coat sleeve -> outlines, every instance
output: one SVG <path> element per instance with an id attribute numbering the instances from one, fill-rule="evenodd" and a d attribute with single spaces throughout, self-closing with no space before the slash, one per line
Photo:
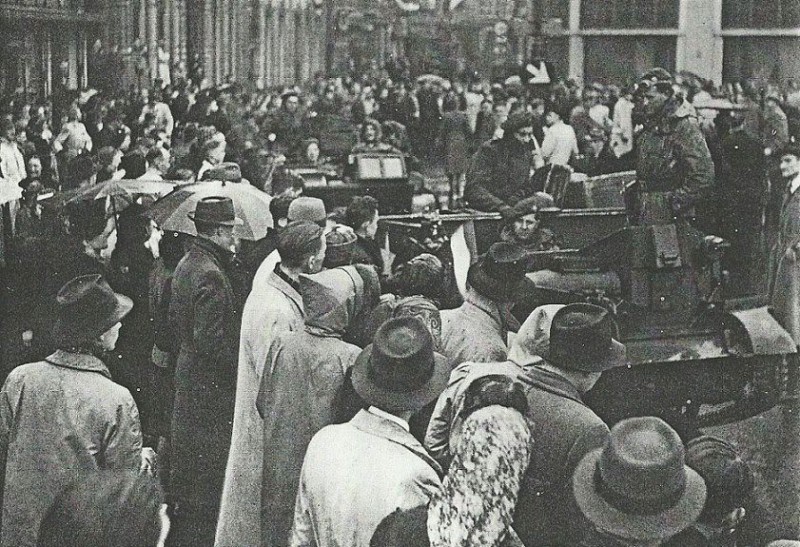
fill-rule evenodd
<path id="1" fill-rule="evenodd" d="M 438 398 L 425 435 L 424 446 L 435 460 L 446 469 L 452 456 L 449 449 L 450 433 L 455 418 L 456 400 L 459 391 L 470 370 L 471 363 L 467 362 L 458 365 L 451 374 L 449 384 Z"/>
<path id="2" fill-rule="evenodd" d="M 566 470 L 570 476 L 585 455 L 598 448 L 602 448 L 605 444 L 609 436 L 609 428 L 601 422 L 589 428 L 576 438 L 567 455 Z"/>
<path id="3" fill-rule="evenodd" d="M 289 547 L 316 547 L 316 542 L 313 529 L 313 524 L 310 509 L 310 503 L 303 474 L 301 474 L 295 508 L 294 519 L 290 536 Z"/>
<path id="4" fill-rule="evenodd" d="M 675 130 L 675 148 L 682 164 L 684 177 L 682 190 L 694 201 L 702 197 L 713 187 L 715 175 L 713 162 L 705 138 L 699 125 L 694 118 L 683 118 L 677 124 Z"/>
<path id="5" fill-rule="evenodd" d="M 6 464 L 11 432 L 13 425 L 16 403 L 12 401 L 12 397 L 10 394 L 13 378 L 17 376 L 12 372 L 0 391 L 0 500 L 2 500 L 4 491 L 6 471 Z"/>
<path id="6" fill-rule="evenodd" d="M 103 468 L 108 469 L 138 470 L 141 463 L 142 435 L 138 410 L 132 397 L 128 393 L 126 400 L 117 407 L 116 423 L 109 428 L 109 433 L 104 451 Z"/>
<path id="7" fill-rule="evenodd" d="M 203 277 L 194 296 L 194 314 L 193 337 L 194 345 L 198 354 L 202 359 L 219 367 L 225 367 L 230 369 L 231 374 L 226 374 L 221 370 L 217 370 L 217 378 L 229 378 L 231 387 L 235 387 L 237 357 L 233 334 L 236 325 L 228 324 L 233 316 L 232 307 L 232 296 L 229 292 L 225 281 L 221 272 L 212 271 Z"/>
<path id="8" fill-rule="evenodd" d="M 486 145 L 482 145 L 473 157 L 471 161 L 466 175 L 465 196 L 473 208 L 482 211 L 499 211 L 510 206 L 507 203 L 493 194 L 489 190 L 496 182 L 494 173 L 496 160 L 491 144 L 487 143 Z"/>

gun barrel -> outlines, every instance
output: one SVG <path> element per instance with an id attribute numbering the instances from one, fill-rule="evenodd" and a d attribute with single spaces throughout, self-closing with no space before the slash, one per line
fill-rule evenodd
<path id="1" fill-rule="evenodd" d="M 501 220 L 502 216 L 498 213 L 486 213 L 481 212 L 477 213 L 464 213 L 442 214 L 431 213 L 423 214 L 405 214 L 381 215 L 380 220 L 392 223 L 409 222 L 419 223 L 422 222 L 466 222 L 472 220 Z"/>

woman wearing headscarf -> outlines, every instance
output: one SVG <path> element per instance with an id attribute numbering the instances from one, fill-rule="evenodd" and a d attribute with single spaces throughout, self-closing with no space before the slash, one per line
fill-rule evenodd
<path id="1" fill-rule="evenodd" d="M 345 377 L 361 350 L 356 346 L 343 341 L 342 336 L 354 319 L 377 302 L 379 291 L 379 279 L 375 268 L 357 265 L 336 268 L 300 277 L 305 318 L 305 330 L 279 334 L 273 342 L 267 355 L 265 369 L 256 403 L 259 412 L 264 421 L 264 467 L 262 487 L 262 531 L 264 544 L 276 547 L 287 545 L 294 515 L 294 504 L 304 456 L 312 436 L 326 425 L 336 423 Z"/>
<path id="2" fill-rule="evenodd" d="M 475 411 L 465 421 L 452 463 L 439 493 L 433 497 L 429 505 L 427 525 L 431 547 L 486 547 L 522 545 L 511 527 L 517 499 L 530 458 L 532 443 L 531 431 L 523 414 L 516 409 L 493 405 Z"/>
<path id="3" fill-rule="evenodd" d="M 439 398 L 427 429 L 424 444 L 431 455 L 446 469 L 455 450 L 466 414 L 467 394 L 473 384 L 488 376 L 502 375 L 525 383 L 525 372 L 542 361 L 542 355 L 546 355 L 549 345 L 549 334 L 553 316 L 564 305 L 545 305 L 535 309 L 524 322 L 513 339 L 509 351 L 507 361 L 485 363 L 465 362 L 455 368 L 451 374 L 449 384 Z"/>
<path id="4" fill-rule="evenodd" d="M 488 406 L 479 406 L 466 419 L 449 472 L 443 480 L 441 490 L 433 496 L 427 508 L 419 507 L 406 511 L 397 511 L 385 519 L 377 528 L 370 545 L 388 547 L 523 547 L 511 526 L 518 496 L 531 454 L 532 440 L 531 431 L 524 414 L 524 408 L 517 408 L 508 400 L 498 400 Z M 507 384 L 500 392 L 520 392 L 520 387 L 507 378 L 496 382 Z M 513 399 L 524 399 L 524 393 Z"/>

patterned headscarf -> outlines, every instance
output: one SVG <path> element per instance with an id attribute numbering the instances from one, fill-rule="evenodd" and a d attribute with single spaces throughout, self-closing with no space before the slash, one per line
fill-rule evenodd
<path id="1" fill-rule="evenodd" d="M 432 499 L 429 506 L 427 526 L 431 547 L 498 547 L 508 533 L 513 533 L 510 528 L 521 484 L 529 462 L 532 447 L 531 432 L 526 420 L 518 411 L 508 408 L 494 405 L 477 410 L 466 419 L 456 450 L 455 455 L 441 489 Z"/>

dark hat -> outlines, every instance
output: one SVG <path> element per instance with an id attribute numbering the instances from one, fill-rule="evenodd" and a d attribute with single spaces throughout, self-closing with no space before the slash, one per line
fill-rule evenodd
<path id="1" fill-rule="evenodd" d="M 89 179 L 98 172 L 91 157 L 86 154 L 80 154 L 72 159 L 68 165 L 68 170 L 70 177 L 72 183 L 77 186 L 80 183 Z"/>
<path id="2" fill-rule="evenodd" d="M 515 214 L 511 219 L 512 222 L 525 215 L 536 212 L 542 209 L 551 208 L 555 207 L 554 199 L 551 195 L 544 192 L 535 192 L 533 195 L 518 202 L 514 207 Z"/>
<path id="3" fill-rule="evenodd" d="M 74 346 L 92 341 L 107 331 L 129 313 L 133 306 L 132 300 L 124 295 L 115 293 L 100 274 L 90 274 L 74 278 L 63 286 L 58 293 L 56 299 L 58 307 L 57 318 L 53 333 L 55 343 L 60 347 Z"/>
<path id="4" fill-rule="evenodd" d="M 618 537 L 640 541 L 650 541 L 672 537 L 695 522 L 703 508 L 706 496 L 706 486 L 701 476 L 685 464 L 683 443 L 678 435 L 666 422 L 654 417 L 641 417 L 624 420 L 615 425 L 604 448 L 595 450 L 586 455 L 573 473 L 573 491 L 580 510 L 598 529 Z"/>
<path id="5" fill-rule="evenodd" d="M 565 306 L 554 315 L 550 330 L 549 350 L 543 357 L 550 363 L 561 368 L 590 372 L 600 372 L 626 364 L 626 347 L 614 338 L 617 329 L 610 312 L 603 307 L 587 303 L 576 303 Z"/>
<path id="6" fill-rule="evenodd" d="M 209 169 L 203 173 L 202 180 L 209 180 L 239 183 L 242 179 L 241 167 L 235 162 L 224 162 Z"/>
<path id="7" fill-rule="evenodd" d="M 115 155 L 117 154 L 118 150 L 111 146 L 106 146 L 99 149 L 97 154 L 98 160 L 99 165 L 105 167 L 110 165 Z"/>
<path id="8" fill-rule="evenodd" d="M 800 145 L 796 142 L 790 142 L 780 149 L 777 157 L 779 158 L 785 155 L 792 155 L 800 159 Z"/>
<path id="9" fill-rule="evenodd" d="M 213 196 L 202 198 L 197 204 L 195 210 L 188 213 L 188 217 L 196 223 L 202 223 L 210 225 L 227 226 L 235 226 L 244 223 L 241 219 L 236 217 L 233 201 L 228 197 Z"/>
<path id="10" fill-rule="evenodd" d="M 354 232 L 348 227 L 338 225 L 325 235 L 326 243 L 326 253 L 324 263 L 325 268 L 331 268 L 348 265 L 352 263 L 354 249 L 356 244 L 357 238 Z"/>
<path id="11" fill-rule="evenodd" d="M 361 352 L 353 366 L 352 381 L 354 390 L 366 402 L 388 412 L 400 412 L 420 409 L 437 398 L 447 385 L 451 369 L 446 358 L 434 352 L 434 344 L 431 334 L 423 322 L 415 317 L 401 317 L 388 320 L 379 327 L 372 343 Z"/>
<path id="12" fill-rule="evenodd" d="M 649 84 L 664 85 L 671 85 L 675 82 L 672 76 L 667 70 L 659 67 L 655 67 L 646 72 L 639 78 L 640 82 L 648 82 Z"/>
<path id="13" fill-rule="evenodd" d="M 752 470 L 733 445 L 722 439 L 711 436 L 702 435 L 693 439 L 686 444 L 686 464 L 699 473 L 706 483 L 707 496 L 703 511 L 699 520 L 708 523 L 717 523 L 726 515 L 745 504 L 753 493 L 755 480 Z"/>
<path id="14" fill-rule="evenodd" d="M 503 123 L 502 128 L 507 134 L 511 134 L 525 127 L 533 126 L 533 116 L 522 109 L 518 109 L 511 112 Z"/>
<path id="15" fill-rule="evenodd" d="M 492 245 L 488 251 L 483 255 L 469 268 L 467 276 L 467 283 L 479 293 L 494 300 L 501 301 L 508 300 L 515 291 L 519 283 L 524 279 L 525 269 L 524 259 L 527 254 L 520 246 L 505 242 L 499 242 Z"/>

